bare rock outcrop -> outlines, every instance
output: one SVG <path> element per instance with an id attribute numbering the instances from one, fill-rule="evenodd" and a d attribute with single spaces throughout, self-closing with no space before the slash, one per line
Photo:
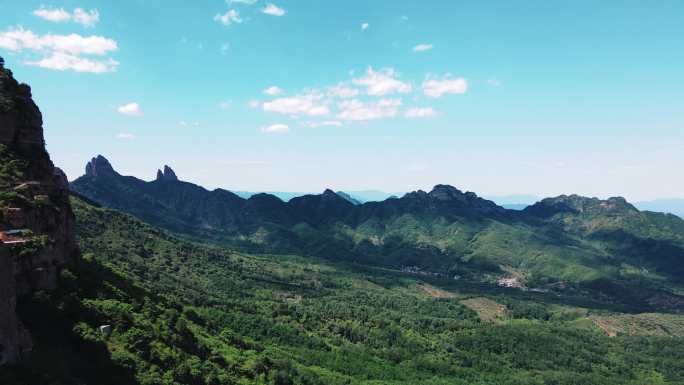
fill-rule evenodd
<path id="1" fill-rule="evenodd" d="M 174 171 L 167 165 L 165 165 L 163 171 L 162 170 L 158 170 L 156 180 L 159 181 L 178 181 L 178 178 Z"/>

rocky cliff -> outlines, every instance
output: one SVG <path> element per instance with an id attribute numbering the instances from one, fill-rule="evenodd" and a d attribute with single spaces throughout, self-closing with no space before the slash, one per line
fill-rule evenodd
<path id="1" fill-rule="evenodd" d="M 60 269 L 78 254 L 74 230 L 74 217 L 69 202 L 68 182 L 63 172 L 54 166 L 45 150 L 41 112 L 32 99 L 31 90 L 28 85 L 18 83 L 0 58 L 0 365 L 19 361 L 30 353 L 32 345 L 30 335 L 16 315 L 15 306 L 18 298 L 38 290 L 50 290 L 55 288 Z"/>

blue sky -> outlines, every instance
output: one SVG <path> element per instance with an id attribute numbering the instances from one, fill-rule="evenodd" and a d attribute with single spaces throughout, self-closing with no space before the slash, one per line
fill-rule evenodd
<path id="1" fill-rule="evenodd" d="M 684 196 L 684 2 L 680 1 L 334 1 L 172 0 L 90 1 L 0 0 L 0 52 L 17 78 L 32 85 L 35 98 L 44 114 L 47 145 L 53 159 L 72 179 L 81 175 L 86 161 L 98 152 L 108 157 L 120 172 L 151 180 L 160 166 L 170 164 L 182 179 L 204 185 L 239 190 L 320 191 L 325 188 L 405 191 L 445 183 L 486 195 L 528 193 L 543 196 L 572 193 L 603 197 L 621 195 L 633 200 Z"/>

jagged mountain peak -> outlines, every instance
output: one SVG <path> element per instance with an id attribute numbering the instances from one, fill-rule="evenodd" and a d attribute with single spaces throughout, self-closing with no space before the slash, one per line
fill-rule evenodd
<path id="1" fill-rule="evenodd" d="M 162 170 L 158 170 L 156 180 L 161 181 L 177 181 L 179 180 L 172 168 L 167 165 L 165 165 L 163 169 L 163 172 Z"/>
<path id="2" fill-rule="evenodd" d="M 322 200 L 346 200 L 334 191 L 331 189 L 325 189 L 321 195 L 320 196 Z"/>
<path id="3" fill-rule="evenodd" d="M 493 202 L 482 198 L 472 192 L 464 192 L 450 185 L 442 184 L 437 184 L 429 193 L 422 190 L 418 190 L 413 192 L 408 193 L 401 199 L 418 202 L 425 202 L 422 204 L 431 204 L 446 205 L 450 207 L 455 207 L 465 209 L 472 209 L 484 212 L 502 212 L 506 210 Z"/>
<path id="4" fill-rule="evenodd" d="M 109 161 L 102 155 L 98 155 L 92 158 L 91 161 L 86 164 L 85 172 L 86 176 L 96 177 L 105 176 L 118 175 L 114 169 Z"/>
<path id="5" fill-rule="evenodd" d="M 430 197 L 438 200 L 445 201 L 457 199 L 458 200 L 463 200 L 466 195 L 462 191 L 450 185 L 437 184 L 428 194 Z"/>

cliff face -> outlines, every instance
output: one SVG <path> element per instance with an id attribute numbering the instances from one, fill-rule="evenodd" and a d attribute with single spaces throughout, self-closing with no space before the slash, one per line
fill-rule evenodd
<path id="1" fill-rule="evenodd" d="M 60 269 L 78 254 L 75 238 L 74 225 L 75 220 L 69 202 L 68 183 L 65 174 L 53 165 L 45 149 L 43 136 L 42 115 L 32 99 L 30 86 L 17 83 L 10 71 L 4 68 L 0 59 L 0 315 L 0 365 L 19 361 L 31 352 L 31 339 L 15 312 L 16 298 L 40 290 L 50 290 L 55 288 Z"/>

